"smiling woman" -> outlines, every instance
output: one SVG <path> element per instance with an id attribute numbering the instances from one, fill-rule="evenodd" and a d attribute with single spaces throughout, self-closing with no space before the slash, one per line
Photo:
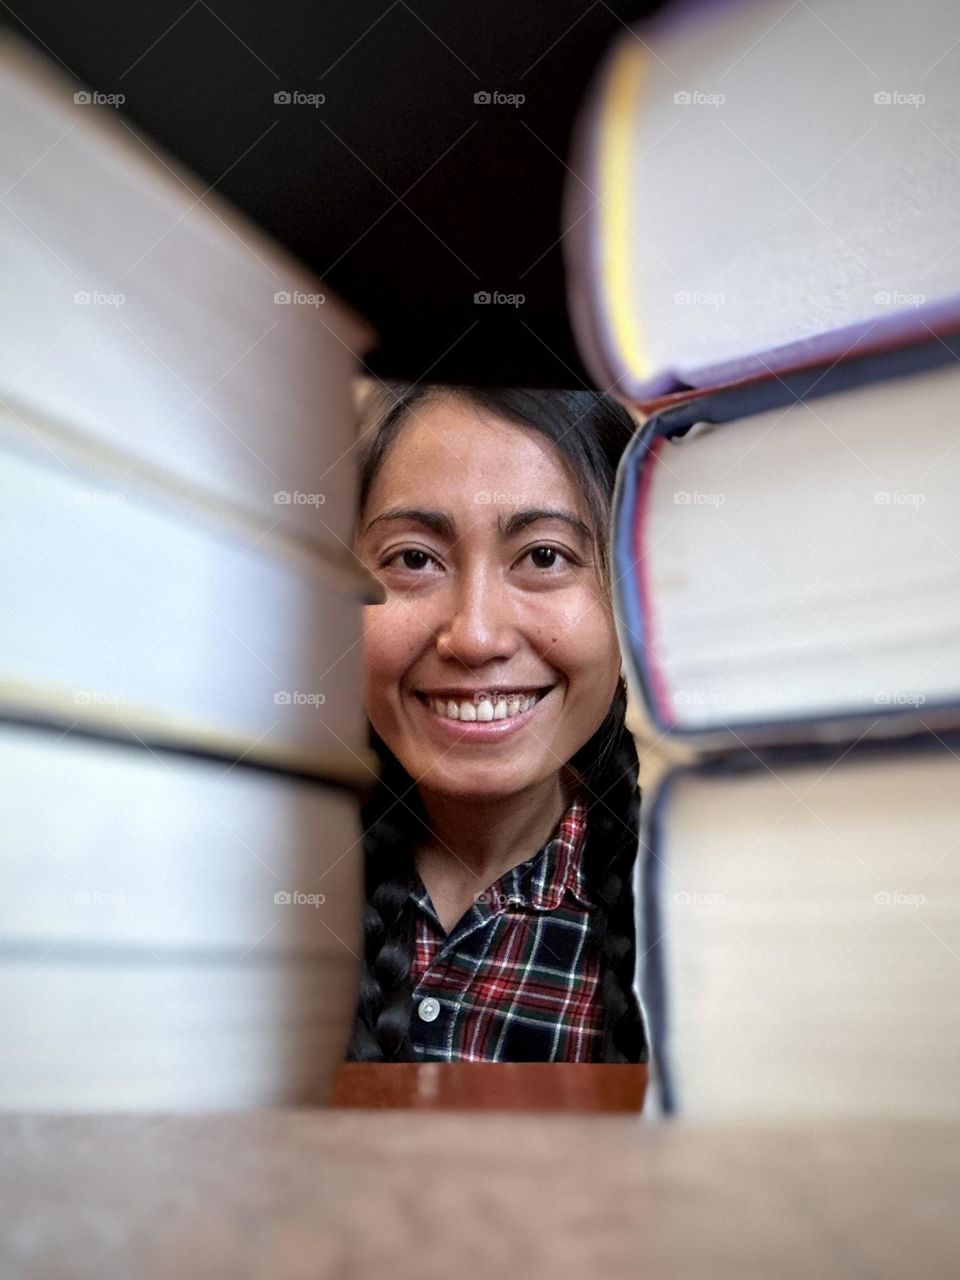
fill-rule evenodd
<path id="1" fill-rule="evenodd" d="M 350 1060 L 647 1061 L 648 1047 L 634 979 L 636 952 L 632 872 L 637 850 L 640 800 L 636 748 L 625 723 L 626 695 L 611 604 L 608 549 L 610 504 L 617 465 L 635 425 L 621 405 L 597 393 L 421 386 L 379 391 L 366 409 L 355 552 L 385 585 L 385 602 L 366 607 L 364 623 L 364 705 L 383 772 L 364 813 L 367 887 L 364 966 Z"/>

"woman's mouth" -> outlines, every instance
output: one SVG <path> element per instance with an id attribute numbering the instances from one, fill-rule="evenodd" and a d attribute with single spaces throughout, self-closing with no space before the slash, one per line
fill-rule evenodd
<path id="1" fill-rule="evenodd" d="M 434 696 L 417 690 L 414 697 L 424 709 L 427 722 L 434 731 L 448 740 L 497 741 L 524 726 L 536 715 L 540 705 L 557 686 L 553 685 L 536 690 L 503 692 L 494 689 L 478 692 L 470 697 Z"/>

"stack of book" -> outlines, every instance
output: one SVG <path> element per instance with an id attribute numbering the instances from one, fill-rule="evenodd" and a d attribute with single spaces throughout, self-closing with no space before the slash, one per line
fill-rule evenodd
<path id="1" fill-rule="evenodd" d="M 614 523 L 615 601 L 644 783 L 639 989 L 649 1021 L 658 1109 L 680 1115 L 876 1114 L 960 1115 L 960 463 L 960 54 L 951 5 L 935 0 L 909 13 L 893 1 L 841 0 L 828 9 L 777 2 L 684 7 L 622 40 L 606 59 L 580 123 L 566 216 L 572 311 L 595 381 L 636 409 L 640 427 L 618 471 Z"/>
<path id="2" fill-rule="evenodd" d="M 375 775 L 361 702 L 361 607 L 382 598 L 382 587 L 351 555 L 356 466 L 354 376 L 374 337 L 367 325 L 231 209 L 121 120 L 115 105 L 14 38 L 0 45 L 0 261 L 0 488 L 5 614 L 0 641 L 0 819 L 5 888 L 0 903 L 0 1107 L 103 1109 L 223 1107 L 326 1100 L 353 1025 L 361 925 L 362 847 L 358 802 Z"/>

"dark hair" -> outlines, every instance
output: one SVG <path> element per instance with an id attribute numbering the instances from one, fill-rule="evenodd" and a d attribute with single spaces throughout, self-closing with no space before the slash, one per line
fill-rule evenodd
<path id="1" fill-rule="evenodd" d="M 646 1035 L 634 987 L 636 928 L 632 879 L 639 839 L 640 794 L 636 745 L 626 724 L 627 694 L 622 679 L 602 724 L 568 764 L 579 773 L 586 806 L 587 831 L 583 854 L 584 875 L 597 907 L 592 928 L 601 956 L 601 994 L 604 1022 L 600 1060 L 620 1063 L 646 1060 Z M 365 834 L 366 888 L 363 959 L 356 1023 L 346 1059 L 353 1061 L 409 1061 L 415 1058 L 410 1036 L 414 918 L 408 896 L 415 882 L 414 849 L 429 836 L 428 818 L 412 778 L 371 726 L 370 744 L 382 763 L 379 782 L 361 810 Z M 611 502 L 618 462 L 637 426 L 626 409 L 612 398 L 596 392 L 425 385 L 404 388 L 391 384 L 372 394 L 366 412 L 371 425 L 360 465 L 359 514 L 364 510 L 371 485 L 402 424 L 433 396 L 453 394 L 496 416 L 543 433 L 571 465 L 591 512 L 603 580 L 610 581 L 609 555 Z"/>

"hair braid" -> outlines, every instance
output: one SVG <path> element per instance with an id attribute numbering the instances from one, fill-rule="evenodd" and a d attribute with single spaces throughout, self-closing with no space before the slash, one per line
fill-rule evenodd
<path id="1" fill-rule="evenodd" d="M 371 727 L 370 740 L 381 761 L 380 777 L 373 793 L 360 812 L 365 834 L 365 881 L 364 948 L 356 1021 L 347 1061 L 410 1061 L 414 1056 L 409 1034 L 412 983 L 410 973 L 413 944 L 413 914 L 407 897 L 414 884 L 413 850 L 427 829 L 425 816 L 412 779 Z"/>
<path id="2" fill-rule="evenodd" d="M 605 1017 L 600 1059 L 606 1062 L 646 1062 L 649 1055 L 645 1027 L 635 986 L 636 952 L 636 918 L 633 889 L 633 872 L 639 844 L 640 789 L 638 783 L 638 758 L 634 738 L 626 724 L 627 692 L 622 679 L 604 724 L 571 763 L 582 775 L 586 786 L 587 834 L 583 856 L 585 873 L 598 907 L 593 932 L 601 957 L 601 996 Z"/>

